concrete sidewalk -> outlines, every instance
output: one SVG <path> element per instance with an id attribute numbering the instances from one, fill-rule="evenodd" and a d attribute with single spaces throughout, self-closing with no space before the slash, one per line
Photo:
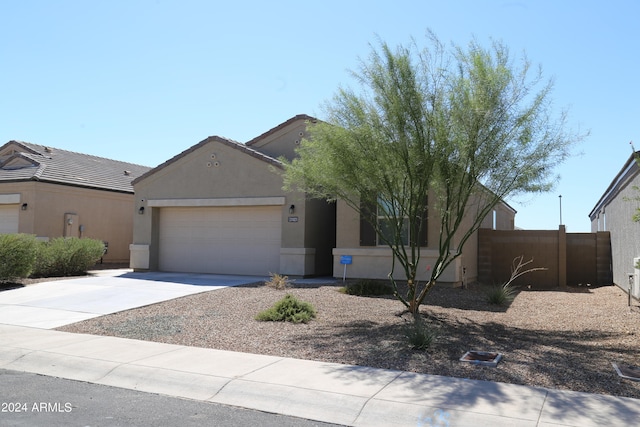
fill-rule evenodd
<path id="1" fill-rule="evenodd" d="M 259 410 L 344 425 L 367 426 L 572 426 L 581 427 L 638 425 L 640 418 L 640 400 L 482 381 L 468 380 L 363 367 L 172 345 L 119 338 L 77 334 L 20 326 L 0 324 L 0 368 L 33 373 Z"/>

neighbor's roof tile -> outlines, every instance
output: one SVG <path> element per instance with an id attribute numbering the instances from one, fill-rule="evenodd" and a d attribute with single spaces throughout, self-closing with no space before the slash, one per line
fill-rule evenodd
<path id="1" fill-rule="evenodd" d="M 34 180 L 115 191 L 133 193 L 133 188 L 131 182 L 149 170 L 149 167 L 85 154 L 18 141 L 11 141 L 0 147 L 0 182 L 10 182 Z"/>

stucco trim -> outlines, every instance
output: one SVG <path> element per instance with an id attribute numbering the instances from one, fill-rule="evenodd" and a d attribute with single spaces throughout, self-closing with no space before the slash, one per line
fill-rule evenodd
<path id="1" fill-rule="evenodd" d="M 147 205 L 150 207 L 201 207 L 244 206 L 281 206 L 285 204 L 285 197 L 248 197 L 244 198 L 220 198 L 198 199 L 152 199 L 147 201 Z"/>
<path id="2" fill-rule="evenodd" d="M 359 248 L 354 247 L 350 248 L 341 247 L 339 248 L 334 248 L 332 252 L 334 256 L 349 255 L 357 256 L 378 257 L 388 257 L 392 253 L 390 248 L 387 246 L 379 246 L 381 247 Z M 421 248 L 420 253 L 422 257 L 429 257 L 438 256 L 439 252 L 434 249 Z"/>
<path id="3" fill-rule="evenodd" d="M 0 194 L 0 204 L 15 204 L 19 203 L 21 199 L 21 194 L 19 193 L 15 193 L 17 194 Z"/>

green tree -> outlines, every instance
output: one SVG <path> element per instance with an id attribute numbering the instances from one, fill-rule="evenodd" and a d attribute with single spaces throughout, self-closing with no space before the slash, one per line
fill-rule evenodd
<path id="1" fill-rule="evenodd" d="M 310 136 L 299 145 L 297 158 L 285 164 L 285 188 L 332 200 L 342 199 L 352 208 L 369 218 L 380 239 L 390 247 L 395 259 L 389 275 L 397 297 L 417 319 L 420 305 L 443 272 L 461 253 L 464 244 L 500 200 L 520 193 L 549 191 L 557 178 L 552 170 L 568 157 L 571 146 L 583 137 L 566 131 L 566 113 L 553 114 L 550 97 L 553 81 L 543 80 L 540 68 L 534 71 L 526 57 L 514 63 L 503 43 L 495 42 L 487 49 L 473 39 L 466 48 L 454 45 L 447 48 L 429 31 L 427 48 L 419 48 L 415 40 L 394 50 L 381 40 L 353 75 L 361 89 L 341 88 L 326 106 L 326 121 L 309 125 Z M 422 233 L 428 204 L 434 204 L 440 214 L 439 256 L 430 272 L 430 277 L 422 283 L 416 280 L 420 251 L 418 236 Z M 407 294 L 400 294 L 394 275 L 396 263 L 402 267 L 408 283 Z"/>

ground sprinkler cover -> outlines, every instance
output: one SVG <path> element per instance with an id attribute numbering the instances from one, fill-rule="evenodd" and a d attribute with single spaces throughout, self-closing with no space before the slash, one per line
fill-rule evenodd
<path id="1" fill-rule="evenodd" d="M 471 363 L 484 366 L 496 367 L 498 363 L 502 358 L 502 353 L 482 351 L 472 350 L 474 351 L 467 351 L 460 359 L 460 361 L 465 362 Z"/>

